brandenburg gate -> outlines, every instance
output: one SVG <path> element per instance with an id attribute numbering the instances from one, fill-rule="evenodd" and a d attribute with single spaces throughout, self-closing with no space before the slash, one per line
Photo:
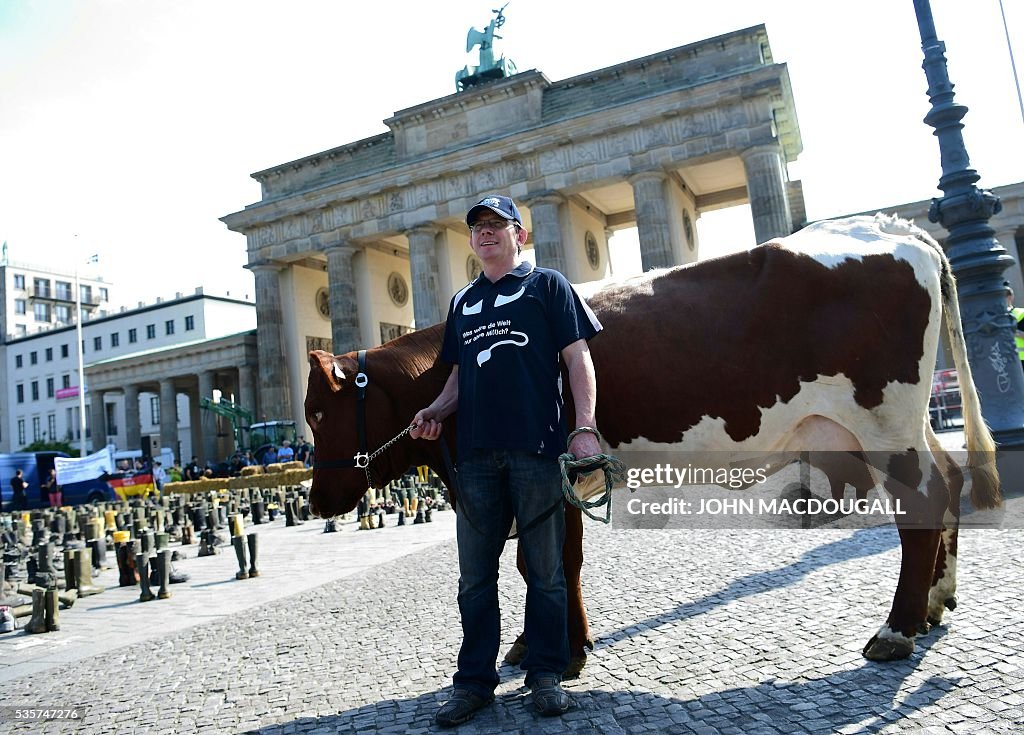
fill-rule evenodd
<path id="1" fill-rule="evenodd" d="M 757 242 L 789 234 L 804 221 L 800 183 L 789 179 L 786 165 L 800 155 L 802 143 L 786 64 L 774 62 L 763 24 L 556 82 L 536 70 L 525 71 L 397 112 L 384 122 L 389 131 L 255 173 L 262 190 L 261 200 L 222 218 L 228 228 L 247 236 L 248 266 L 255 275 L 261 405 L 267 418 L 293 418 L 302 426 L 308 349 L 320 348 L 339 353 L 379 344 L 407 331 L 443 321 L 450 296 L 478 273 L 464 220 L 467 209 L 487 192 L 511 195 L 521 206 L 535 263 L 557 269 L 577 284 L 611 276 L 608 239 L 615 230 L 636 226 L 643 270 L 693 262 L 700 252 L 695 223 L 704 211 L 749 203 Z"/>

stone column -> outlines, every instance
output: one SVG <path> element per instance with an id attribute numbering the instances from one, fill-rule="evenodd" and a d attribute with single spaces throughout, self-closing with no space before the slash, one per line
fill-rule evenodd
<path id="1" fill-rule="evenodd" d="M 250 412 L 253 417 L 253 422 L 257 421 L 258 411 L 254 382 L 255 376 L 255 366 L 244 364 L 238 368 L 238 400 L 240 407 Z"/>
<path id="2" fill-rule="evenodd" d="M 283 319 L 280 294 L 279 274 L 282 265 L 265 262 L 248 265 L 255 275 L 255 283 L 260 386 L 262 391 L 260 403 L 267 417 L 272 419 L 292 416 L 287 364 L 284 358 L 287 352 L 284 346 Z"/>
<path id="3" fill-rule="evenodd" d="M 141 431 L 139 411 L 139 390 L 137 385 L 125 385 L 124 389 L 125 415 L 126 448 L 132 450 L 137 449 L 141 449 Z"/>
<path id="4" fill-rule="evenodd" d="M 91 447 L 93 452 L 97 451 L 106 445 L 106 435 L 105 408 L 103 399 L 104 393 L 97 390 L 95 391 L 90 391 L 90 439 Z"/>
<path id="5" fill-rule="evenodd" d="M 160 409 L 160 439 L 161 447 L 168 447 L 177 455 L 177 409 L 176 398 L 177 392 L 171 378 L 164 378 L 159 381 Z M 182 462 L 186 460 L 181 457 Z"/>
<path id="6" fill-rule="evenodd" d="M 755 234 L 756 244 L 792 234 L 792 223 L 787 194 L 785 167 L 780 146 L 776 144 L 753 147 L 741 152 L 747 179 L 747 187 Z"/>
<path id="7" fill-rule="evenodd" d="M 201 409 L 199 413 L 200 419 L 198 430 L 200 437 L 198 445 L 200 461 L 202 463 L 219 461 L 217 454 L 217 436 L 218 416 L 209 410 Z M 198 373 L 198 394 L 200 401 L 204 398 L 212 400 L 215 387 L 215 373 L 209 369 Z"/>
<path id="8" fill-rule="evenodd" d="M 417 227 L 407 231 L 410 255 L 410 264 L 415 325 L 417 329 L 423 329 L 438 323 L 442 320 L 441 310 L 438 302 L 439 292 L 439 272 L 436 239 L 439 232 L 437 228 L 428 225 Z"/>
<path id="9" fill-rule="evenodd" d="M 189 434 L 191 450 L 191 455 L 200 458 L 200 465 L 202 466 L 203 462 L 200 456 L 203 452 L 202 410 L 199 405 L 199 389 L 187 389 L 186 394 L 189 404 Z"/>
<path id="10" fill-rule="evenodd" d="M 1014 265 L 1008 268 L 1004 274 L 1014 292 L 1014 304 L 1019 305 L 1024 303 L 1024 274 L 1022 274 L 1022 254 L 1016 244 L 1015 233 L 1015 228 L 996 232 L 996 237 L 1000 244 L 1015 261 Z"/>
<path id="11" fill-rule="evenodd" d="M 331 316 L 331 325 L 333 349 L 335 354 L 342 354 L 358 349 L 362 344 L 353 260 L 357 249 L 347 246 L 334 246 L 326 250 L 328 269 L 328 286 Z M 262 373 L 263 353 L 261 347 L 260 356 L 261 377 Z"/>
<path id="12" fill-rule="evenodd" d="M 629 177 L 633 192 L 643 271 L 659 268 L 671 267 L 674 263 L 668 205 L 665 189 L 668 177 L 665 172 L 658 170 L 637 173 Z"/>
<path id="13" fill-rule="evenodd" d="M 559 271 L 564 275 L 566 270 L 566 259 L 564 251 L 568 238 L 564 236 L 561 224 L 561 207 L 565 200 L 561 195 L 553 192 L 529 199 L 527 203 L 531 216 L 533 242 L 537 265 Z"/>

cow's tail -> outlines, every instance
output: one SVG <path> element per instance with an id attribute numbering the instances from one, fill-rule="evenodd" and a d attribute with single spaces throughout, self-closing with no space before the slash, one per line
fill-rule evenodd
<path id="1" fill-rule="evenodd" d="M 1000 482 L 995 462 L 995 443 L 982 415 L 979 395 L 974 383 L 962 327 L 956 284 L 948 259 L 936 243 L 941 263 L 940 285 L 945 319 L 951 351 L 959 380 L 964 430 L 968 455 L 967 463 L 972 479 L 971 502 L 978 509 L 998 507 L 1002 502 Z"/>

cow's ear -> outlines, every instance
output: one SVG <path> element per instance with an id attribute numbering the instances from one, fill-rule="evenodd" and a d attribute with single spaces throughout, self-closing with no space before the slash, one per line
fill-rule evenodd
<path id="1" fill-rule="evenodd" d="M 348 377 L 342 363 L 344 359 L 322 350 L 314 350 L 309 353 L 309 361 L 312 371 L 320 371 L 333 392 L 337 392 L 344 387 L 344 382 Z"/>

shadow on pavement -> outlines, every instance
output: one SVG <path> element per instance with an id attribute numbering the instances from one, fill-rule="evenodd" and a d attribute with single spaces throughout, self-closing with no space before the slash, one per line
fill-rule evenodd
<path id="1" fill-rule="evenodd" d="M 840 730 L 849 735 L 876 733 L 933 704 L 960 686 L 957 679 L 934 676 L 922 681 L 914 690 L 900 694 L 905 679 L 915 671 L 922 656 L 946 633 L 941 627 L 923 639 L 910 659 L 882 664 L 865 662 L 859 668 L 800 682 L 765 681 L 751 686 L 715 691 L 698 697 L 669 697 L 647 692 L 569 689 L 576 705 L 562 720 L 542 718 L 532 712 L 529 691 L 522 687 L 502 695 L 464 726 L 449 730 L 438 728 L 433 721 L 435 711 L 450 694 L 450 688 L 428 692 L 414 698 L 386 700 L 330 715 L 302 718 L 245 732 L 255 735 L 284 735 L 299 732 L 333 733 L 364 732 L 427 732 L 524 733 L 567 731 L 613 733 L 657 730 L 666 733 L 709 733 L 728 728 L 741 732 L 787 732 L 833 733 Z"/>

